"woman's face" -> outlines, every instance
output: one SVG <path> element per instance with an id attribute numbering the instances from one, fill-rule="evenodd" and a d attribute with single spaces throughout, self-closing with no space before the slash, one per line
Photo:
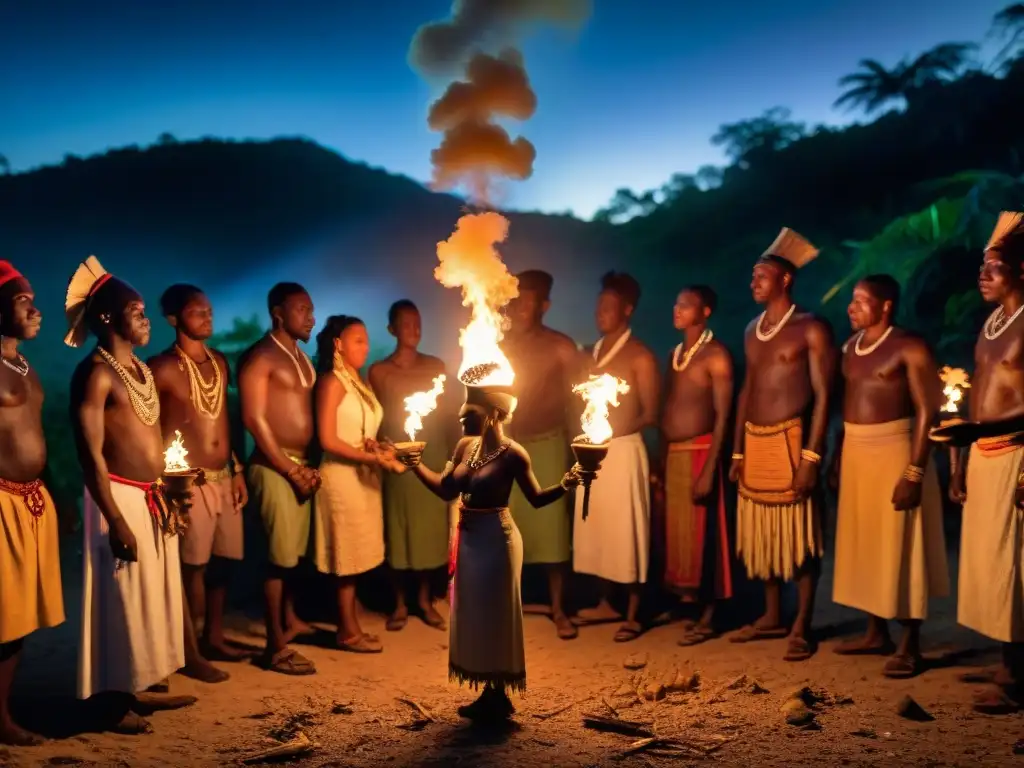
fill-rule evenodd
<path id="1" fill-rule="evenodd" d="M 477 437 L 482 435 L 485 427 L 487 415 L 483 409 L 477 406 L 470 405 L 464 406 L 459 418 L 463 428 L 464 435 L 468 437 Z"/>
<path id="2" fill-rule="evenodd" d="M 346 363 L 356 370 L 360 370 L 366 363 L 370 349 L 370 344 L 367 330 L 364 325 L 357 323 L 347 327 L 341 334 L 335 342 L 336 349 L 340 352 Z"/>

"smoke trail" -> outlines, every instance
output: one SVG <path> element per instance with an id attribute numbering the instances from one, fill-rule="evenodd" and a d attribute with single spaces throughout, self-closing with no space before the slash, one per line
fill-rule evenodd
<path id="1" fill-rule="evenodd" d="M 531 26 L 541 23 L 577 25 L 589 15 L 590 0 L 455 0 L 450 19 L 430 23 L 418 29 L 410 49 L 410 62 L 424 75 L 458 77 L 429 109 L 428 124 L 432 130 L 443 132 L 442 144 L 431 153 L 434 188 L 447 190 L 465 186 L 477 202 L 485 202 L 491 198 L 490 184 L 494 178 L 527 179 L 532 174 L 536 151 L 531 142 L 521 136 L 513 140 L 496 119 L 507 118 L 524 121 L 533 116 L 538 100 L 530 85 L 521 53 L 512 45 Z M 485 52 L 500 48 L 498 56 Z"/>

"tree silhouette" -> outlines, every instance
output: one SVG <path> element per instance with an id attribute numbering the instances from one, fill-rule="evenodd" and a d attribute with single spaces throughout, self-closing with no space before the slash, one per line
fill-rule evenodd
<path id="1" fill-rule="evenodd" d="M 10 163 L 6 156 L 0 154 L 0 174 L 7 175 L 11 173 L 11 168 Z"/>
<path id="2" fill-rule="evenodd" d="M 891 102 L 901 101 L 908 105 L 924 89 L 946 81 L 961 74 L 971 60 L 971 55 L 978 47 L 972 43 L 943 43 L 921 54 L 911 61 L 903 60 L 890 70 L 874 59 L 862 59 L 859 64 L 863 71 L 851 73 L 839 79 L 838 84 L 846 89 L 834 103 L 833 107 L 861 108 L 870 115 Z"/>
<path id="3" fill-rule="evenodd" d="M 1019 47 L 1024 34 L 1024 3 L 1017 3 L 1006 7 L 994 15 L 992 23 L 992 33 L 996 36 L 1002 38 L 1009 38 L 1002 49 L 997 53 L 993 60 L 993 66 L 997 68 L 1008 65 Z"/>
<path id="4" fill-rule="evenodd" d="M 790 109 L 783 107 L 773 107 L 758 117 L 722 125 L 711 139 L 713 145 L 722 147 L 728 156 L 739 167 L 744 169 L 756 164 L 769 155 L 788 146 L 807 135 L 806 124 L 790 120 L 791 114 Z"/>
<path id="5" fill-rule="evenodd" d="M 162 132 L 158 137 L 156 143 L 161 146 L 173 145 L 178 143 L 177 138 L 172 134 L 168 132 Z"/>

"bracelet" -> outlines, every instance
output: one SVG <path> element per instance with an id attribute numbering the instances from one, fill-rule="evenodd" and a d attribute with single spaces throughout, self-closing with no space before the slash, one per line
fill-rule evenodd
<path id="1" fill-rule="evenodd" d="M 731 457 L 731 460 L 736 461 L 740 461 L 744 459 L 744 454 L 742 453 L 733 453 Z"/>
<path id="2" fill-rule="evenodd" d="M 809 463 L 816 464 L 820 463 L 822 458 L 820 454 L 805 448 L 800 453 L 801 459 L 808 461 Z"/>
<path id="3" fill-rule="evenodd" d="M 914 483 L 919 483 L 923 479 L 924 473 L 924 468 L 912 464 L 907 466 L 903 474 L 903 478 Z"/>

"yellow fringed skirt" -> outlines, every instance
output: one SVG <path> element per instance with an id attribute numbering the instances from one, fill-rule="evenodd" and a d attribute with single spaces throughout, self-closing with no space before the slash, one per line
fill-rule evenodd
<path id="1" fill-rule="evenodd" d="M 744 564 L 749 578 L 763 580 L 774 579 L 791 580 L 807 559 L 821 557 L 823 551 L 819 508 L 813 496 L 800 500 L 793 489 L 793 485 L 802 447 L 802 427 L 798 418 L 772 426 L 761 426 L 745 423 L 744 456 L 740 480 L 737 513 L 737 554 Z"/>

